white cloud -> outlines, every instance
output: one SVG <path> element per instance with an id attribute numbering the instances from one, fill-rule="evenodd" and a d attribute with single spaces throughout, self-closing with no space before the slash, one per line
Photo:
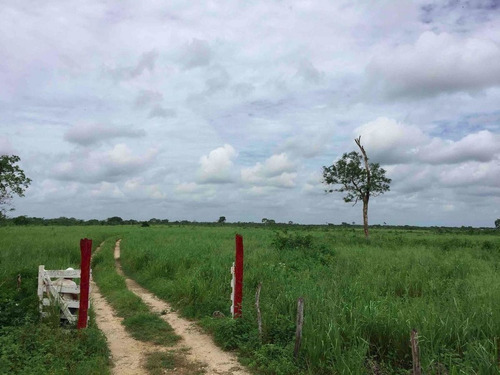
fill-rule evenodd
<path id="1" fill-rule="evenodd" d="M 146 188 L 147 194 L 150 198 L 157 200 L 166 198 L 166 194 L 162 191 L 161 187 L 157 184 L 152 184 L 154 185 L 151 185 Z"/>
<path id="2" fill-rule="evenodd" d="M 381 52 L 373 58 L 367 68 L 368 74 L 374 85 L 379 85 L 393 97 L 402 96 L 419 96 L 434 95 L 445 92 L 480 90 L 486 88 L 494 86 L 500 86 L 500 47 L 498 43 L 492 40 L 454 35 L 444 32 L 437 34 L 429 30 L 420 35 L 415 44 L 406 44 L 393 49 Z"/>
<path id="3" fill-rule="evenodd" d="M 492 160 L 496 155 L 500 155 L 500 135 L 492 133 L 486 130 L 476 133 L 468 134 L 463 138 L 456 142 L 450 141 L 444 141 L 440 139 L 434 139 L 425 147 L 421 150 L 421 160 L 435 164 L 458 163 L 469 161 L 487 162 Z"/>
<path id="4" fill-rule="evenodd" d="M 134 178 L 126 180 L 124 184 L 124 188 L 129 191 L 136 191 L 139 189 L 140 189 L 144 182 L 144 178 L 142 177 L 134 177 Z"/>
<path id="5" fill-rule="evenodd" d="M 0 155 L 7 155 L 14 154 L 14 149 L 9 139 L 5 136 L 0 136 Z"/>
<path id="6" fill-rule="evenodd" d="M 229 85 L 230 81 L 230 77 L 226 69 L 221 66 L 215 66 L 208 69 L 207 74 L 208 78 L 206 80 L 207 93 L 214 93 L 225 88 Z"/>
<path id="7" fill-rule="evenodd" d="M 176 198 L 183 202 L 189 203 L 187 202 L 195 203 L 204 202 L 205 205 L 208 202 L 214 202 L 219 190 L 224 186 L 222 185 L 212 185 L 198 184 L 194 182 L 182 182 L 177 184 L 176 183 L 174 190 Z M 217 202 L 214 203 L 217 205 Z"/>
<path id="8" fill-rule="evenodd" d="M 156 50 L 152 50 L 142 54 L 139 60 L 136 65 L 125 67 L 121 67 L 108 69 L 110 75 L 117 81 L 122 80 L 127 80 L 135 78 L 140 76 L 146 71 L 152 73 L 154 69 L 156 61 L 159 55 Z"/>
<path id="9" fill-rule="evenodd" d="M 297 176 L 295 163 L 291 162 L 285 153 L 282 153 L 277 155 L 273 155 L 262 163 L 258 162 L 252 167 L 242 168 L 241 173 L 241 178 L 244 183 L 253 185 L 272 186 L 286 188 L 290 188 L 295 186 L 295 180 Z"/>
<path id="10" fill-rule="evenodd" d="M 163 99 L 163 95 L 159 92 L 152 90 L 141 90 L 135 101 L 135 106 L 139 108 L 143 108 L 154 104 L 158 105 Z"/>
<path id="11" fill-rule="evenodd" d="M 292 173 L 284 172 L 280 174 L 280 175 L 272 177 L 267 180 L 267 184 L 271 186 L 281 187 L 286 188 L 291 188 L 295 186 L 296 184 L 297 173 Z"/>
<path id="12" fill-rule="evenodd" d="M 267 177 L 271 177 L 279 175 L 285 172 L 289 172 L 294 171 L 296 167 L 295 164 L 290 161 L 285 152 L 277 155 L 273 155 L 265 161 L 262 167 L 262 174 Z"/>
<path id="13" fill-rule="evenodd" d="M 312 134 L 303 134 L 292 136 L 288 138 L 280 145 L 279 149 L 298 157 L 305 158 L 312 158 L 317 156 L 321 154 L 325 149 L 328 142 L 330 141 L 328 137 L 323 134 Z"/>
<path id="14" fill-rule="evenodd" d="M 32 195 L 33 201 L 38 203 L 49 202 L 54 203 L 74 199 L 75 196 L 81 196 L 86 193 L 79 183 L 73 182 L 59 181 L 51 179 L 44 179 L 37 183 L 39 181 L 34 181 L 27 192 L 27 194 Z"/>
<path id="15" fill-rule="evenodd" d="M 233 86 L 232 89 L 234 93 L 237 97 L 241 97 L 244 98 L 249 96 L 249 95 L 255 91 L 255 87 L 251 84 L 247 83 L 238 83 Z"/>
<path id="16" fill-rule="evenodd" d="M 310 195 L 314 195 L 325 194 L 326 186 L 322 183 L 323 177 L 321 171 L 316 171 L 311 173 L 306 177 L 305 182 L 302 187 L 303 192 Z"/>
<path id="17" fill-rule="evenodd" d="M 157 150 L 151 149 L 141 156 L 136 156 L 126 144 L 118 144 L 108 151 L 87 151 L 89 150 L 78 151 L 70 155 L 67 160 L 56 163 L 52 170 L 52 174 L 57 180 L 78 181 L 85 183 L 108 182 L 113 182 L 125 177 L 135 175 L 148 169 L 157 154 Z"/>
<path id="18" fill-rule="evenodd" d="M 233 181 L 233 160 L 237 155 L 235 150 L 230 144 L 225 144 L 224 146 L 213 150 L 207 155 L 202 156 L 200 159 L 199 181 L 203 183 L 227 183 Z"/>
<path id="19" fill-rule="evenodd" d="M 107 182 L 101 182 L 98 186 L 90 191 L 90 196 L 97 198 L 103 198 L 120 199 L 125 197 L 124 193 L 120 189 L 116 184 Z"/>
<path id="20" fill-rule="evenodd" d="M 367 152 L 370 159 L 385 164 L 397 164 L 410 161 L 414 159 L 419 151 L 419 147 L 427 143 L 429 139 L 420 129 L 414 126 L 404 124 L 388 118 L 380 117 L 355 129 L 353 133 L 354 137 L 361 135 L 361 142 Z"/>
<path id="21" fill-rule="evenodd" d="M 121 190 L 127 197 L 131 199 L 138 198 L 142 198 L 147 197 L 156 200 L 165 199 L 167 196 L 163 188 L 160 184 L 148 184 L 146 179 L 141 176 L 139 177 L 134 177 L 127 180 L 123 183 Z"/>
<path id="22" fill-rule="evenodd" d="M 155 105 L 151 110 L 148 116 L 148 118 L 154 118 L 158 117 L 163 118 L 169 118 L 176 117 L 176 111 L 172 109 L 168 108 L 164 108 L 159 105 Z"/>
<path id="23" fill-rule="evenodd" d="M 84 217 L 163 217 L 212 221 L 223 215 L 242 221 L 267 216 L 280 221 L 309 222 L 360 222 L 361 211 L 343 203 L 340 195 L 324 195 L 324 187 L 310 176 L 346 152 L 357 149 L 352 139 L 360 134 L 371 159 L 383 163 L 393 181 L 390 192 L 373 200 L 372 220 L 406 224 L 492 225 L 491 216 L 500 217 L 499 189 L 493 186 L 497 181 L 500 88 L 498 57 L 500 14 L 483 1 L 477 2 L 363 2 L 318 0 L 311 2 L 232 2 L 221 6 L 214 2 L 190 3 L 133 2 L 127 5 L 93 0 L 82 2 L 42 2 L 34 12 L 28 0 L 18 0 L 4 3 L 0 17 L 0 113 L 0 148 L 14 150 L 22 159 L 22 167 L 33 181 L 25 197 L 14 201 L 18 214 L 51 217 L 62 215 Z M 352 130 L 364 123 L 360 133 Z"/>
<path id="24" fill-rule="evenodd" d="M 77 123 L 70 128 L 64 135 L 64 139 L 69 142 L 84 146 L 88 146 L 100 143 L 100 142 L 116 138 L 129 138 L 144 137 L 146 134 L 143 129 L 135 129 L 130 126 L 116 126 L 104 123 Z"/>
<path id="25" fill-rule="evenodd" d="M 500 187 L 500 157 L 487 163 L 473 162 L 469 162 L 440 168 L 439 178 L 442 185 L 454 187 L 461 186 L 481 186 Z"/>
<path id="26" fill-rule="evenodd" d="M 457 141 L 448 140 L 429 136 L 415 126 L 404 124 L 388 118 L 379 118 L 374 121 L 365 124 L 355 130 L 353 134 L 360 134 L 362 143 L 367 151 L 369 157 L 374 161 L 384 164 L 397 164 L 414 162 L 436 164 L 450 164 L 471 161 L 488 162 L 500 154 L 500 135 L 484 130 L 469 134 Z"/>
<path id="27" fill-rule="evenodd" d="M 185 46 L 182 52 L 180 60 L 185 69 L 190 69 L 209 65 L 212 55 L 210 47 L 207 41 L 198 39 L 193 39 L 189 44 Z"/>
<path id="28" fill-rule="evenodd" d="M 189 194 L 194 192 L 198 189 L 198 185 L 196 183 L 192 182 L 188 183 L 180 183 L 175 187 L 175 191 L 182 194 Z"/>
<path id="29" fill-rule="evenodd" d="M 133 155 L 131 149 L 125 144 L 117 144 L 106 154 L 109 156 L 109 160 L 113 163 L 117 165 L 125 165 L 132 166 L 135 164 L 143 164 L 147 158 L 143 159 L 137 157 Z"/>
<path id="30" fill-rule="evenodd" d="M 259 196 L 266 196 L 272 191 L 269 187 L 257 186 L 252 186 L 248 191 L 248 192 L 250 195 Z"/>
<path id="31" fill-rule="evenodd" d="M 305 81 L 309 83 L 316 84 L 320 83 L 324 78 L 325 74 L 317 69 L 315 67 L 310 61 L 306 60 L 302 60 L 300 63 L 296 74 Z"/>

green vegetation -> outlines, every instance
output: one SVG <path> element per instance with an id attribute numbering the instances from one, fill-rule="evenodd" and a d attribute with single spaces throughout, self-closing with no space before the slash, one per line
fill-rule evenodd
<path id="1" fill-rule="evenodd" d="M 157 315 L 150 312 L 148 306 L 137 296 L 127 288 L 124 277 L 120 275 L 116 272 L 113 250 L 115 246 L 115 241 L 110 239 L 104 243 L 100 251 L 95 254 L 92 261 L 92 267 L 95 280 L 99 287 L 100 291 L 105 297 L 119 316 L 124 318 L 123 324 L 129 333 L 136 339 L 160 345 L 171 345 L 177 342 L 179 338 L 174 332 L 171 326 Z"/>
<path id="2" fill-rule="evenodd" d="M 104 336 L 93 324 L 81 332 L 74 330 L 68 330 L 44 324 L 39 324 L 35 322 L 26 322 L 19 326 L 4 326 L 0 328 L 0 374 L 67 374 L 94 375 L 108 374 L 108 350 Z"/>
<path id="3" fill-rule="evenodd" d="M 146 362 L 146 368 L 151 375 L 160 375 L 164 374 L 165 370 L 174 370 L 176 367 L 175 359 L 176 355 L 172 352 L 154 352 L 149 354 L 148 354 Z"/>
<path id="4" fill-rule="evenodd" d="M 316 374 L 349 373 L 359 374 L 375 371 L 388 374 L 407 373 L 411 370 L 410 332 L 414 327 L 419 332 L 422 363 L 425 373 L 469 373 L 498 374 L 498 352 L 500 332 L 500 243 L 498 235 L 466 230 L 438 234 L 436 230 L 395 230 L 373 229 L 370 241 L 364 240 L 360 229 L 324 227 L 302 231 L 297 227 L 287 232 L 275 232 L 270 228 L 170 226 L 164 227 L 152 226 L 145 237 L 140 231 L 131 231 L 122 238 L 122 264 L 126 273 L 162 298 L 172 302 L 187 317 L 199 319 L 224 349 L 238 349 L 245 363 L 265 374 L 284 374 L 305 373 Z M 214 311 L 228 312 L 230 303 L 230 267 L 234 259 L 234 236 L 236 232 L 243 234 L 245 243 L 244 318 L 238 321 L 227 318 L 211 318 Z M 296 302 L 301 295 L 306 300 L 304 334 L 299 360 L 295 361 L 292 356 L 294 339 Z M 263 283 L 261 302 L 264 334 L 261 342 L 258 336 L 254 303 L 255 290 L 259 282 Z"/>
<path id="5" fill-rule="evenodd" d="M 205 373 L 205 371 L 202 365 L 198 363 L 192 363 L 188 362 L 183 354 L 178 351 L 169 351 L 167 352 L 152 352 L 147 355 L 146 364 L 145 366 L 150 375 L 162 375 L 166 373 L 166 371 L 173 371 L 176 369 L 184 375 L 201 375 Z"/>
<path id="6" fill-rule="evenodd" d="M 7 226 L 78 226 L 87 225 L 91 226 L 104 225 L 136 225 L 142 222 L 136 220 L 130 219 L 125 220 L 117 216 L 111 217 L 104 220 L 99 220 L 95 219 L 85 220 L 77 219 L 73 217 L 70 218 L 66 217 L 53 218 L 49 219 L 36 217 L 29 217 L 24 215 L 11 218 L 0 217 L 0 225 Z M 165 224 L 169 223 L 169 219 L 159 219 L 153 218 L 143 223 L 150 225 Z"/>
<path id="7" fill-rule="evenodd" d="M 390 190 L 390 186 L 391 180 L 385 176 L 385 170 L 377 163 L 370 163 L 364 147 L 361 145 L 360 136 L 354 140 L 361 152 L 361 154 L 355 151 L 343 154 L 342 158 L 335 163 L 328 167 L 323 166 L 323 183 L 330 186 L 325 192 L 345 192 L 344 201 L 348 203 L 354 202 L 354 206 L 359 201 L 363 201 L 363 220 L 365 237 L 369 238 L 368 221 L 368 205 L 371 197 L 375 197 L 385 192 Z"/>
<path id="8" fill-rule="evenodd" d="M 170 345 L 176 339 L 158 316 L 150 313 L 140 300 L 125 288 L 124 279 L 115 272 L 112 251 L 116 238 L 123 238 L 121 260 L 125 273 L 159 296 L 171 302 L 185 316 L 199 320 L 223 348 L 238 351 L 243 361 L 261 374 L 301 374 L 364 373 L 407 374 L 411 372 L 410 331 L 414 328 L 419 331 L 422 363 L 425 373 L 498 374 L 500 339 L 500 234 L 497 229 L 451 228 L 408 228 L 373 227 L 370 241 L 364 240 L 362 226 L 308 226 L 272 224 L 240 226 L 216 223 L 201 225 L 175 224 L 159 225 L 149 221 L 150 227 L 111 225 L 70 227 L 10 226 L 0 227 L 0 373 L 26 374 L 41 373 L 106 374 L 108 357 L 104 339 L 91 320 L 90 327 L 81 336 L 72 330 L 60 329 L 55 322 L 39 323 L 36 292 L 38 265 L 45 264 L 46 269 L 79 268 L 79 239 L 86 237 L 94 239 L 94 247 L 106 239 L 102 251 L 93 259 L 93 274 L 102 292 L 125 320 L 125 324 L 137 338 Z M 243 234 L 245 247 L 245 268 L 243 318 L 235 321 L 229 317 L 231 265 L 234 260 L 234 233 Z M 297 360 L 293 359 L 296 301 L 302 295 L 305 299 L 305 321 L 302 347 Z M 263 285 L 261 295 L 263 338 L 258 335 L 254 302 L 255 290 L 260 281 Z M 151 356 L 149 364 L 158 370 L 170 365 L 171 353 Z M 17 290 L 17 273 L 22 275 L 21 289 Z M 227 317 L 213 317 L 214 311 L 222 311 Z"/>
<path id="9" fill-rule="evenodd" d="M 37 287 L 38 266 L 44 264 L 47 269 L 64 269 L 68 267 L 79 268 L 80 255 L 79 238 L 90 237 L 94 238 L 94 247 L 110 234 L 108 229 L 85 227 L 62 228 L 38 227 L 29 228 L 5 227 L 0 229 L 0 374 L 108 374 L 108 351 L 105 339 L 94 323 L 92 311 L 89 328 L 81 332 L 71 329 L 60 329 L 59 320 L 39 322 Z M 17 274 L 22 275 L 20 289 L 17 288 Z"/>
<path id="10" fill-rule="evenodd" d="M 24 192 L 30 184 L 32 180 L 25 176 L 24 172 L 17 164 L 20 160 L 19 156 L 13 155 L 0 155 L 0 220 L 4 217 L 7 210 L 6 206 L 10 206 L 12 198 L 16 195 L 21 197 L 24 196 Z"/>

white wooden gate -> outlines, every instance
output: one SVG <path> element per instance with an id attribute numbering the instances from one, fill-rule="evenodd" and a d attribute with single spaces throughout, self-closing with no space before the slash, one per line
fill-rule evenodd
<path id="1" fill-rule="evenodd" d="M 69 320 L 67 322 L 74 324 L 78 319 L 77 314 L 73 314 L 71 310 L 79 308 L 79 300 L 66 300 L 61 294 L 67 293 L 80 295 L 80 285 L 70 286 L 54 285 L 53 278 L 80 279 L 81 270 L 45 270 L 44 265 L 39 265 L 38 286 L 39 309 L 42 317 L 49 315 L 48 313 L 43 311 L 46 306 L 58 306 L 61 310 L 61 318 Z M 89 308 L 90 306 L 90 299 L 89 301 Z"/>

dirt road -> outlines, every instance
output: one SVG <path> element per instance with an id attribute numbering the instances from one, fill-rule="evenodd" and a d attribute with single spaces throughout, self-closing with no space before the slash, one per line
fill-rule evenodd
<path id="1" fill-rule="evenodd" d="M 223 351 L 215 345 L 211 337 L 205 334 L 192 322 L 180 317 L 177 313 L 172 311 L 170 305 L 155 296 L 124 275 L 120 265 L 120 239 L 115 244 L 114 256 L 117 272 L 125 277 L 128 288 L 137 295 L 150 307 L 151 311 L 164 314 L 160 316 L 167 321 L 181 338 L 177 347 L 187 358 L 188 362 L 202 364 L 207 375 L 250 375 L 238 362 L 234 354 Z M 139 375 L 148 373 L 144 370 L 145 357 L 149 352 L 166 350 L 165 348 L 135 340 L 125 331 L 120 318 L 113 314 L 113 310 L 100 294 L 97 287 L 93 282 L 92 291 L 93 304 L 96 314 L 97 325 L 106 335 L 111 352 L 114 365 L 113 374 L 135 374 Z M 180 370 L 167 372 L 184 374 L 184 370 Z"/>

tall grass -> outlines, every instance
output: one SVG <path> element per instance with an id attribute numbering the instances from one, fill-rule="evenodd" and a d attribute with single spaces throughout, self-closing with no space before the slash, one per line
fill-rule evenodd
<path id="1" fill-rule="evenodd" d="M 302 230 L 298 227 L 287 233 L 276 233 L 270 228 L 175 226 L 158 227 L 0 227 L 0 373 L 107 373 L 107 351 L 103 337 L 92 325 L 82 340 L 67 334 L 65 339 L 59 336 L 59 329 L 38 322 L 36 289 L 38 265 L 45 264 L 47 269 L 79 267 L 79 238 L 92 237 L 95 246 L 109 237 L 123 236 L 121 261 L 125 272 L 161 297 L 171 302 L 186 316 L 200 320 L 225 349 L 238 349 L 244 361 L 263 374 L 316 374 L 409 373 L 411 366 L 409 339 L 411 329 L 417 329 L 420 336 L 422 364 L 426 373 L 498 374 L 500 322 L 500 237 L 494 234 L 452 233 L 418 230 L 373 230 L 371 241 L 364 241 L 360 229 L 325 228 Z M 234 235 L 237 231 L 245 237 L 244 319 L 212 318 L 213 311 L 221 311 L 229 316 L 230 267 L 234 259 Z M 296 299 L 304 296 L 306 303 L 303 343 L 298 360 L 292 358 L 295 323 Z M 259 282 L 263 283 L 261 298 L 264 333 L 261 341 L 257 331 L 254 302 L 255 290 Z M 23 280 L 20 291 L 16 287 L 16 275 L 20 273 Z M 45 359 L 45 353 L 57 353 Z"/>
<path id="2" fill-rule="evenodd" d="M 159 296 L 175 304 L 185 316 L 201 319 L 219 342 L 229 349 L 238 348 L 245 361 L 263 373 L 358 374 L 376 371 L 383 373 L 408 373 L 411 368 L 410 331 L 417 328 L 420 336 L 422 364 L 427 373 L 462 373 L 497 374 L 500 330 L 500 240 L 496 235 L 473 236 L 462 234 L 435 234 L 416 231 L 373 231 L 371 241 L 365 241 L 359 231 L 336 229 L 311 230 L 277 234 L 270 229 L 179 227 L 140 228 L 125 235 L 122 244 L 122 264 L 126 272 Z M 237 231 L 243 235 L 245 244 L 244 317 L 240 322 L 211 318 L 213 311 L 229 312 L 230 267 L 234 259 L 234 235 Z M 299 296 L 305 296 L 306 307 L 303 343 L 299 359 L 295 362 L 292 357 L 296 301 Z M 254 300 L 255 290 L 259 282 L 263 283 L 261 298 L 264 335 L 261 343 L 256 330 Z"/>
<path id="3" fill-rule="evenodd" d="M 0 374 L 108 374 L 108 350 L 104 336 L 95 325 L 92 312 L 89 328 L 79 333 L 74 330 L 61 330 L 58 320 L 41 323 L 39 319 L 37 291 L 37 282 L 38 266 L 44 264 L 47 269 L 64 269 L 68 267 L 80 268 L 79 239 L 86 237 L 94 238 L 94 247 L 111 234 L 113 228 L 95 227 L 0 227 Z M 17 274 L 21 275 L 21 289 L 17 289 Z"/>

